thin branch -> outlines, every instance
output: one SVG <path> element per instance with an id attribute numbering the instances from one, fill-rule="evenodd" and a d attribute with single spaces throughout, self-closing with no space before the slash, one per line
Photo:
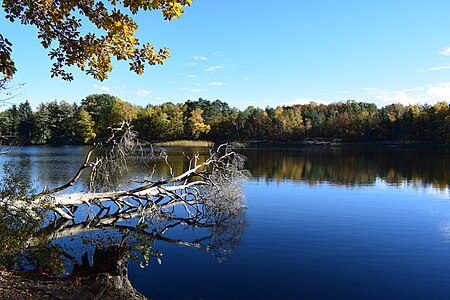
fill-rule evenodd
<path id="1" fill-rule="evenodd" d="M 88 152 L 86 155 L 83 163 L 72 179 L 66 183 L 58 187 L 49 190 L 45 190 L 35 196 L 35 199 L 38 199 L 44 196 L 57 193 L 58 192 L 66 189 L 69 187 L 73 186 L 78 180 L 82 174 L 84 170 L 88 168 L 92 168 L 95 164 L 90 162 L 90 158 L 92 154 L 98 147 L 98 145 L 94 145 Z"/>

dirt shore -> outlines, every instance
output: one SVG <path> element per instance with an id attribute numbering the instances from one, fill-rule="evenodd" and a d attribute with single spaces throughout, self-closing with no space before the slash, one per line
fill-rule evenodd
<path id="1" fill-rule="evenodd" d="M 55 278 L 35 275 L 34 273 L 23 271 L 0 271 L 0 299 L 75 299 L 79 300 L 104 299 L 133 299 L 140 300 L 149 299 L 130 287 L 127 283 L 124 284 L 123 279 L 104 274 L 99 274 L 94 276 L 82 277 Z"/>

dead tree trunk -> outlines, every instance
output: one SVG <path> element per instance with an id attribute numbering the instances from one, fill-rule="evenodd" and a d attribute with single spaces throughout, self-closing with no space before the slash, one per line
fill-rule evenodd
<path id="1" fill-rule="evenodd" d="M 210 150 L 210 155 L 205 161 L 201 162 L 198 154 L 185 158 L 189 160 L 189 169 L 178 175 L 173 174 L 172 169 L 167 160 L 167 156 L 163 157 L 168 165 L 171 173 L 167 178 L 156 181 L 145 181 L 141 186 L 129 190 L 109 192 L 97 192 L 62 194 L 62 192 L 76 183 L 84 171 L 91 170 L 91 181 L 94 181 L 100 166 L 111 164 L 121 166 L 121 161 L 125 161 L 127 154 L 134 151 L 137 145 L 132 142 L 132 135 L 128 128 L 119 138 L 115 138 L 116 131 L 112 131 L 112 136 L 107 140 L 94 146 L 88 153 L 76 174 L 66 183 L 58 187 L 42 191 L 31 200 L 7 199 L 0 200 L 0 204 L 12 211 L 25 211 L 32 215 L 35 210 L 42 208 L 50 209 L 60 217 L 70 220 L 74 218 L 73 212 L 81 205 L 103 209 L 105 201 L 116 205 L 117 212 L 133 208 L 150 213 L 164 213 L 176 206 L 184 207 L 186 214 L 192 216 L 203 214 L 208 211 L 224 210 L 228 211 L 242 208 L 241 201 L 243 197 L 241 191 L 242 182 L 246 179 L 246 172 L 242 171 L 244 157 L 232 151 L 225 145 L 221 145 L 215 150 Z M 113 146 L 106 157 L 92 159 L 93 151 L 109 144 L 111 142 Z"/>
<path id="2" fill-rule="evenodd" d="M 71 276 L 76 277 L 75 281 L 82 287 L 79 296 L 71 298 L 75 299 L 148 299 L 133 288 L 128 277 L 129 246 L 117 244 L 107 247 L 101 246 L 97 246 L 94 253 L 92 266 L 89 262 L 87 252 L 83 256 L 81 265 L 75 265 Z"/>

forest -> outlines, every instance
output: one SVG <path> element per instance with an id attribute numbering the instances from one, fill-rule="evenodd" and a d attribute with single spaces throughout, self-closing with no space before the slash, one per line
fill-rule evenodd
<path id="1" fill-rule="evenodd" d="M 231 107 L 225 102 L 219 100 L 211 101 L 200 98 L 195 101 L 189 100 L 184 103 L 176 103 L 168 102 L 157 105 L 149 104 L 145 107 L 137 106 L 109 94 L 93 94 L 81 100 L 81 104 L 53 101 L 38 104 L 37 110 L 33 110 L 28 101 L 18 104 L 14 104 L 0 112 L 0 132 L 2 144 L 42 145 L 47 144 L 90 144 L 107 136 L 108 128 L 120 125 L 124 121 L 128 122 L 141 140 L 150 142 L 186 139 L 220 142 L 226 141 L 298 143 L 317 139 L 349 141 L 353 142 L 380 141 L 410 143 L 427 143 L 450 144 L 450 105 L 444 101 L 433 105 L 404 105 L 397 103 L 378 108 L 375 104 L 355 101 L 337 102 L 326 105 L 312 102 L 308 104 L 262 108 L 250 106 L 243 110 Z"/>

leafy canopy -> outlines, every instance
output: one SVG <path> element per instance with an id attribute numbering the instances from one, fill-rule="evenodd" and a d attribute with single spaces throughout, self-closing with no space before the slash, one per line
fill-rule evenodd
<path id="1" fill-rule="evenodd" d="M 38 36 L 43 47 L 49 50 L 49 55 L 53 63 L 51 70 L 51 77 L 59 76 L 65 80 L 73 80 L 73 75 L 64 68 L 75 66 L 96 79 L 102 81 L 108 78 L 108 74 L 112 69 L 111 58 L 129 61 L 130 70 L 138 74 L 143 74 L 146 63 L 152 65 L 161 64 L 170 56 L 167 48 L 157 50 L 149 43 L 142 43 L 134 36 L 138 26 L 131 16 L 118 8 L 123 9 L 134 15 L 140 11 L 161 10 L 164 19 L 170 21 L 181 16 L 185 7 L 191 4 L 193 0 L 111 0 L 105 1 L 85 0 L 2 0 L 2 7 L 6 14 L 6 18 L 12 22 L 18 21 L 25 25 L 34 25 L 38 30 Z M 11 57 L 12 50 L 10 41 L 0 34 L 0 71 L 6 79 L 12 77 L 16 70 L 15 65 Z M 82 34 L 82 30 L 86 31 L 86 26 L 83 22 L 94 25 L 98 30 Z"/>

